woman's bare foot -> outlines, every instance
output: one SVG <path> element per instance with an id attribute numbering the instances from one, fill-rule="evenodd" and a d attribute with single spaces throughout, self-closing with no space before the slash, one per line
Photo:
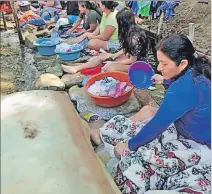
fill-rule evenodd
<path id="1" fill-rule="evenodd" d="M 102 142 L 101 138 L 100 137 L 100 130 L 98 129 L 91 129 L 91 135 L 90 133 L 91 139 L 96 145 L 100 145 Z"/>
<path id="2" fill-rule="evenodd" d="M 78 70 L 76 66 L 72 66 L 62 65 L 62 68 L 64 72 L 73 74 L 78 72 Z"/>

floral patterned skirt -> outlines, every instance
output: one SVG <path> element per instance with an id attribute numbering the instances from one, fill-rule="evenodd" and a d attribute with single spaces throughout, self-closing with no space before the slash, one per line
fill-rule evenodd
<path id="1" fill-rule="evenodd" d="M 113 176 L 115 182 L 123 194 L 142 194 L 149 190 L 171 190 L 181 192 L 179 193 L 206 194 L 211 193 L 211 150 L 206 146 L 185 138 L 178 134 L 178 133 L 173 123 L 157 138 L 144 146 L 142 146 L 135 152 L 123 152 L 120 160 L 113 169 L 112 177 Z M 115 145 L 119 142 L 129 139 L 137 134 L 149 120 L 142 122 L 133 122 L 127 118 L 119 115 L 113 118 L 104 125 L 100 130 L 100 135 L 106 149 L 112 157 L 115 157 L 113 150 Z"/>

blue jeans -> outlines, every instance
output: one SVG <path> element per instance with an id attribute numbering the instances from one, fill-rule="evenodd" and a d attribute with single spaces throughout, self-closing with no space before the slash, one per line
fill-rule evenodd
<path id="1" fill-rule="evenodd" d="M 68 15 L 67 17 L 68 19 L 70 24 L 72 24 L 76 22 L 78 17 L 79 16 L 72 15 Z"/>

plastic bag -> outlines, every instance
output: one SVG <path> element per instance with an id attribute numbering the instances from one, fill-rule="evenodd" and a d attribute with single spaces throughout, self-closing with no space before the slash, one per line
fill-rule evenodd
<path id="1" fill-rule="evenodd" d="M 55 51 L 59 53 L 72 52 L 74 52 L 82 50 L 83 48 L 81 45 L 77 44 L 70 45 L 66 43 L 61 43 L 61 44 L 56 46 L 56 50 Z"/>
<path id="2" fill-rule="evenodd" d="M 68 18 L 60 18 L 57 22 L 55 26 L 55 29 L 59 29 L 59 27 L 65 25 L 69 24 Z"/>
<path id="3" fill-rule="evenodd" d="M 59 43 L 60 42 L 60 38 L 57 30 L 55 29 L 53 29 L 51 33 L 51 41 L 54 46 L 55 43 L 55 45 Z"/>

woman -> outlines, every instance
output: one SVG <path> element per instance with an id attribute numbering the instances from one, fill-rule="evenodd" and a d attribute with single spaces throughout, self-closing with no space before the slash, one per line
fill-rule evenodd
<path id="1" fill-rule="evenodd" d="M 88 32 L 93 32 L 96 28 L 98 24 L 99 24 L 101 20 L 101 16 L 94 10 L 91 9 L 91 3 L 87 1 L 79 1 L 78 5 L 80 13 L 80 14 L 76 22 L 77 23 L 74 23 L 72 28 L 66 32 L 69 33 L 70 33 L 74 31 L 80 24 L 83 20 L 83 26 L 87 33 Z"/>
<path id="2" fill-rule="evenodd" d="M 79 14 L 78 2 L 76 1 L 67 1 L 67 13 L 62 16 L 63 17 L 67 17 L 69 21 L 70 24 L 72 24 L 76 22 L 78 18 Z"/>
<path id="3" fill-rule="evenodd" d="M 66 66 L 64 65 L 62 66 L 65 72 L 71 73 L 75 73 L 85 68 L 92 68 L 98 66 L 98 65 L 103 63 L 105 60 L 110 59 L 114 61 L 110 62 L 112 61 L 106 62 L 106 63 L 103 70 L 106 71 L 123 71 L 127 72 L 130 65 L 137 60 L 140 60 L 146 56 L 148 45 L 148 40 L 145 34 L 141 29 L 140 27 L 135 24 L 135 20 L 133 12 L 128 8 L 123 8 L 122 10 L 117 13 L 116 17 L 118 25 L 118 33 L 119 41 L 123 49 L 120 51 L 114 54 L 107 53 L 102 54 L 98 57 L 86 63 L 82 63 L 76 66 Z"/>
<path id="4" fill-rule="evenodd" d="M 38 15 L 47 22 L 45 23 L 47 24 L 51 24 L 58 21 L 59 17 L 59 13 L 62 11 L 62 7 L 60 3 L 60 1 L 51 1 L 45 2 L 47 1 L 42 1 L 38 3 L 42 6 L 42 10 L 41 8 L 39 8 L 33 11 L 37 12 L 38 10 Z"/>
<path id="5" fill-rule="evenodd" d="M 88 44 L 88 48 L 95 50 L 99 50 L 101 48 L 107 51 L 116 51 L 120 47 L 118 39 L 118 26 L 116 21 L 116 17 L 117 11 L 115 8 L 118 4 L 118 3 L 111 1 L 103 1 L 99 2 L 100 9 L 103 13 L 102 19 L 100 24 L 93 33 L 89 32 L 84 33 L 82 36 L 76 38 L 75 40 L 71 39 L 67 41 L 67 42 L 71 44 L 80 42 L 81 41 L 85 38 L 87 37 L 89 40 Z"/>
<path id="6" fill-rule="evenodd" d="M 103 143 L 113 157 L 114 155 L 121 160 L 114 169 L 114 180 L 120 188 L 123 193 L 143 193 L 148 190 L 152 189 L 165 190 L 175 190 L 181 192 L 189 191 L 195 193 L 210 193 L 210 171 L 211 121 L 211 62 L 205 57 L 196 55 L 193 45 L 187 37 L 183 35 L 171 35 L 160 42 L 157 48 L 157 57 L 159 62 L 158 69 L 164 76 L 154 75 L 152 78 L 155 83 L 161 83 L 165 80 L 171 80 L 171 84 L 167 90 L 163 101 L 159 109 L 148 106 L 143 107 L 140 111 L 129 119 L 122 116 L 116 116 L 106 123 L 102 128 L 91 131 L 91 139 L 97 144 Z"/>

